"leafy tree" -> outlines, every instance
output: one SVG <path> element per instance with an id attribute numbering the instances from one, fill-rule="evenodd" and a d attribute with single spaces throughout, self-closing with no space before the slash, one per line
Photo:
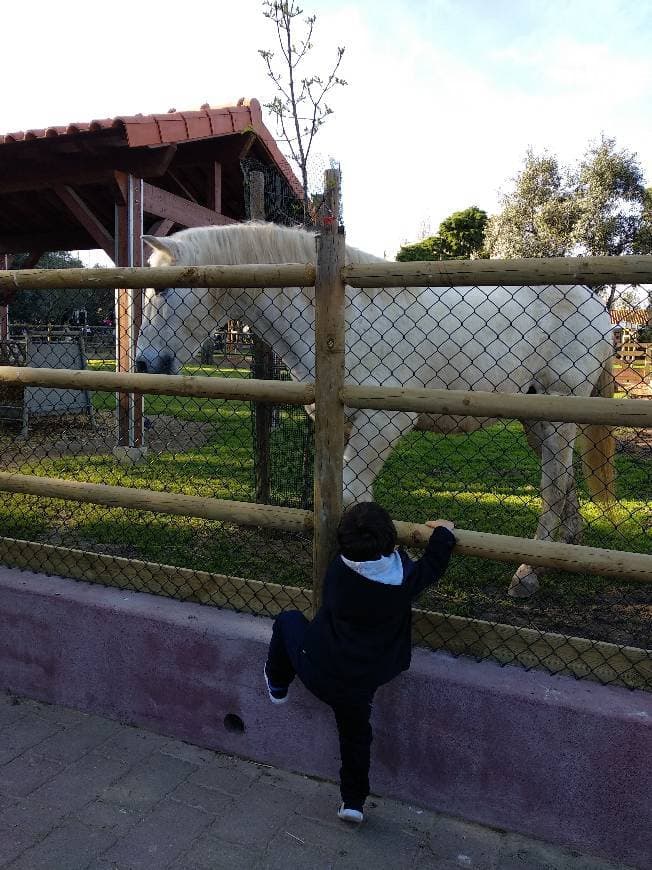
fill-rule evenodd
<path id="1" fill-rule="evenodd" d="M 71 322 L 74 310 L 86 309 L 89 324 L 98 324 L 112 314 L 114 305 L 114 290 L 105 290 L 88 289 L 23 290 L 18 292 L 10 307 L 11 320 L 15 323 L 44 324 L 62 324 Z M 57 251 L 44 254 L 37 263 L 37 268 L 57 269 L 62 268 L 83 268 L 83 262 L 66 251 Z M 18 254 L 15 259 L 14 268 L 20 268 L 27 258 L 26 254 Z"/>
<path id="2" fill-rule="evenodd" d="M 345 47 L 338 47 L 335 61 L 325 75 L 304 72 L 306 58 L 313 47 L 312 41 L 316 15 L 306 17 L 302 34 L 296 36 L 296 19 L 303 14 L 303 9 L 293 0 L 263 0 L 263 15 L 274 24 L 281 53 L 277 67 L 274 52 L 268 49 L 258 51 L 267 66 L 267 74 L 274 84 L 276 95 L 265 106 L 275 118 L 282 140 L 288 146 L 291 158 L 295 161 L 301 173 L 304 201 L 304 221 L 309 217 L 308 162 L 315 136 L 333 111 L 326 101 L 327 95 L 337 86 L 344 86 L 348 83 L 337 75 L 345 51 Z"/>
<path id="3" fill-rule="evenodd" d="M 652 252 L 652 206 L 649 192 L 645 190 L 642 171 L 636 155 L 626 150 L 617 150 L 615 140 L 604 136 L 598 142 L 589 146 L 576 168 L 561 167 L 557 157 L 549 154 L 535 155 L 531 150 L 527 152 L 523 168 L 514 180 L 513 190 L 503 198 L 501 211 L 489 219 L 486 237 L 487 254 L 497 257 L 531 257 L 584 255 L 614 255 Z M 618 287 L 614 285 L 599 291 L 609 309 L 613 305 Z"/>
<path id="4" fill-rule="evenodd" d="M 475 206 L 454 213 L 440 223 L 438 233 L 413 244 L 402 246 L 396 257 L 397 261 L 426 260 L 468 259 L 480 255 L 483 248 L 485 228 L 487 223 L 487 213 Z"/>
<path id="5" fill-rule="evenodd" d="M 560 256 L 569 255 L 574 244 L 572 233 L 577 219 L 577 209 L 574 196 L 573 183 L 568 171 L 561 168 L 557 157 L 546 153 L 537 156 L 530 148 L 526 154 L 523 168 L 513 180 L 513 190 L 502 197 L 502 211 L 489 219 L 486 232 L 486 249 L 490 256 L 502 258 Z"/>

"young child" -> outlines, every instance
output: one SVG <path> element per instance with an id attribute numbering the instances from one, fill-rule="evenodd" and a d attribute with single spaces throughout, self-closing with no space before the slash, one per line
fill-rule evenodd
<path id="1" fill-rule="evenodd" d="M 325 578 L 322 605 L 311 623 L 298 611 L 285 611 L 275 619 L 264 675 L 270 699 L 275 705 L 287 702 L 289 686 L 296 674 L 314 695 L 332 707 L 338 730 L 341 756 L 340 785 L 342 801 L 338 814 L 340 820 L 363 822 L 363 806 L 369 792 L 370 749 L 372 738 L 370 719 L 372 701 L 377 688 L 410 667 L 411 655 L 411 606 L 414 599 L 441 577 L 447 566 L 455 541 L 452 522 L 445 520 L 428 521 L 427 525 L 434 529 L 422 557 L 414 563 L 405 552 L 396 549 L 396 529 L 387 511 L 372 501 L 353 506 L 343 514 L 338 530 L 339 555 L 331 562 Z"/>

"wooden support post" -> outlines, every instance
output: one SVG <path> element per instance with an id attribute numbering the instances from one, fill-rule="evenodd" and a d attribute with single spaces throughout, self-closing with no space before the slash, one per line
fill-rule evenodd
<path id="1" fill-rule="evenodd" d="M 325 171 L 325 192 L 326 214 L 321 232 L 317 238 L 317 263 L 315 293 L 315 340 L 316 362 L 315 404 L 314 532 L 313 561 L 313 611 L 320 606 L 325 573 L 336 546 L 336 532 L 342 509 L 344 428 L 344 407 L 341 397 L 344 380 L 345 342 L 345 286 L 341 275 L 345 262 L 345 239 L 343 227 L 339 226 L 340 202 L 340 170 L 330 169 Z"/>
<path id="2" fill-rule="evenodd" d="M 7 341 L 9 334 L 9 309 L 8 304 L 0 304 L 0 341 Z M 2 254 L 0 257 L 0 267 L 4 270 L 8 270 L 10 267 L 10 257 L 6 254 Z"/>
<path id="3" fill-rule="evenodd" d="M 256 403 L 254 414 L 254 436 L 255 442 L 254 457 L 256 501 L 265 504 L 269 502 L 271 494 L 271 439 L 273 406 L 269 403 Z M 254 378 L 266 380 L 273 378 L 273 353 L 270 347 L 259 335 L 254 334 L 252 362 Z M 264 173 L 252 170 L 249 177 L 250 189 L 250 219 L 255 220 L 265 220 L 264 191 Z"/>
<path id="4" fill-rule="evenodd" d="M 142 240 L 143 226 L 143 181 L 133 176 L 116 172 L 117 187 L 121 194 L 115 210 L 115 240 L 116 244 L 115 259 L 116 266 L 143 266 Z M 122 372 L 135 372 L 136 344 L 142 318 L 142 290 L 126 289 L 116 289 L 116 370 Z M 137 451 L 143 450 L 143 396 L 139 394 L 120 392 L 117 396 L 118 436 L 118 448 L 132 448 L 132 458 L 137 458 Z"/>

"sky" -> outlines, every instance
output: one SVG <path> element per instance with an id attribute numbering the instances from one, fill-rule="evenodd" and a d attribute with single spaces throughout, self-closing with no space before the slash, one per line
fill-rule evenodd
<path id="1" fill-rule="evenodd" d="M 306 72 L 323 72 L 340 44 L 346 49 L 340 74 L 350 83 L 334 92 L 329 102 L 334 112 L 317 136 L 311 176 L 317 181 L 332 159 L 342 168 L 344 216 L 349 244 L 392 259 L 402 243 L 416 240 L 425 224 L 434 231 L 449 213 L 474 205 L 495 213 L 528 148 L 556 153 L 563 161 L 573 162 L 603 133 L 638 155 L 648 184 L 652 184 L 652 3 L 635 0 L 350 0 L 305 0 L 304 12 L 317 15 L 312 63 Z M 78 0 L 26 0 L 3 6 L 1 132 L 129 114 L 162 112 L 233 103 L 242 95 L 268 102 L 275 93 L 257 49 L 274 47 L 275 29 L 263 16 L 260 0 L 157 0 L 113 0 L 109 7 Z"/>

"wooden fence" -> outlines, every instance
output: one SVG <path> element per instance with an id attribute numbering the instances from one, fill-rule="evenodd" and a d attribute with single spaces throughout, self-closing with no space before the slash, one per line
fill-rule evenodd
<path id="1" fill-rule="evenodd" d="M 29 270 L 0 273 L 0 288 L 103 287 L 258 287 L 315 286 L 316 317 L 316 384 L 269 381 L 39 369 L 0 365 L 0 384 L 37 386 L 258 401 L 316 405 L 314 512 L 303 510 L 84 483 L 4 472 L 0 473 L 0 491 L 181 515 L 284 530 L 312 530 L 314 535 L 313 608 L 320 602 L 322 576 L 333 551 L 342 502 L 342 449 L 344 441 L 344 407 L 401 409 L 430 413 L 536 419 L 652 428 L 652 404 L 640 400 L 498 394 L 481 392 L 353 386 L 344 384 L 344 283 L 368 287 L 483 285 L 524 285 L 566 283 L 652 282 L 652 257 L 621 257 L 418 263 L 377 263 L 359 266 L 344 266 L 344 235 L 333 225 L 319 237 L 317 267 L 302 264 L 77 270 Z M 652 555 L 579 546 L 456 529 L 458 553 L 503 561 L 558 568 L 576 572 L 590 571 L 645 583 L 652 583 Z M 83 578 L 107 583 L 107 556 L 85 552 Z M 401 543 L 423 545 L 431 531 L 425 526 L 396 522 Z M 588 650 L 585 661 L 576 649 L 570 673 L 590 672 L 597 642 L 577 639 Z M 16 541 L 0 538 L 0 558 L 21 565 Z M 649 655 L 638 650 L 637 674 L 652 687 L 652 662 Z M 495 630 L 484 653 L 504 661 L 510 647 L 499 646 Z M 53 550 L 66 550 L 22 541 L 40 558 L 44 569 Z M 113 585 L 129 586 L 134 572 L 115 567 Z M 305 610 L 305 591 L 283 587 L 283 602 L 301 598 Z M 216 589 L 237 579 L 210 575 Z M 238 584 L 249 584 L 259 595 L 261 583 L 239 578 Z M 444 620 L 443 614 L 420 614 L 419 620 Z M 533 630 L 501 626 L 516 635 Z M 458 650 L 454 637 L 449 643 L 430 643 Z M 163 594 L 173 594 L 168 585 L 161 587 Z M 135 560 L 120 559 L 115 562 L 141 564 Z"/>

